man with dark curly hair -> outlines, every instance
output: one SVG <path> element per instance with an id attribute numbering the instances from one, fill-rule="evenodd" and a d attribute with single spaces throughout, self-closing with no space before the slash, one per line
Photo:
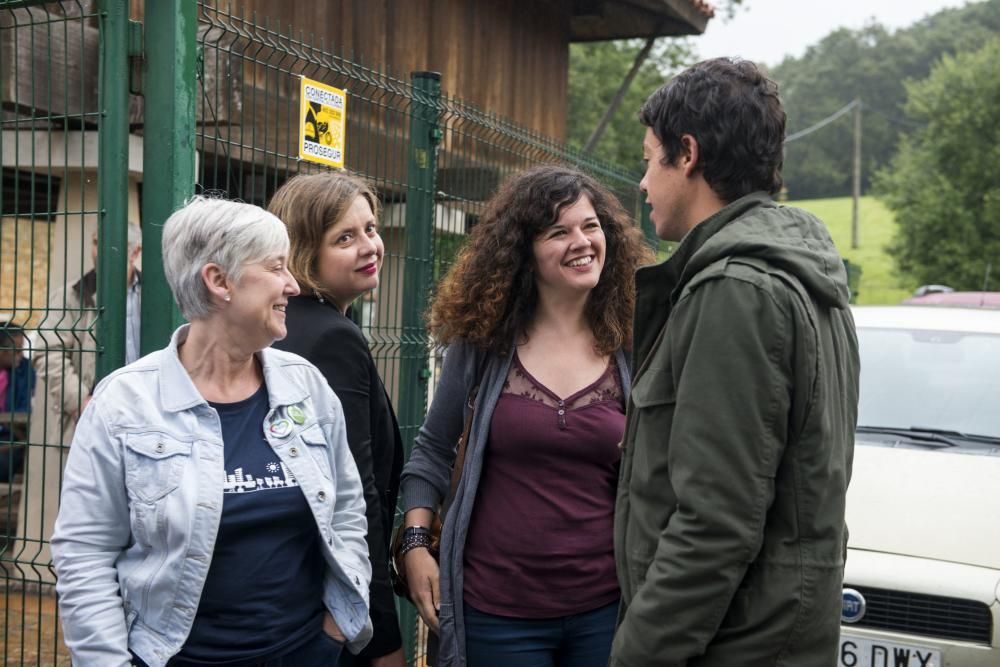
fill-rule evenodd
<path id="1" fill-rule="evenodd" d="M 776 86 L 750 62 L 718 58 L 694 65 L 650 96 L 639 115 L 647 129 L 643 147 L 647 168 L 642 183 L 659 238 L 680 243 L 667 262 L 638 270 L 633 354 L 637 373 L 629 402 L 615 520 L 615 552 L 622 602 L 610 664 L 622 667 L 826 666 L 836 663 L 846 538 L 844 516 L 857 412 L 859 359 L 844 267 L 823 223 L 805 211 L 775 204 L 770 197 L 780 189 L 785 117 Z"/>

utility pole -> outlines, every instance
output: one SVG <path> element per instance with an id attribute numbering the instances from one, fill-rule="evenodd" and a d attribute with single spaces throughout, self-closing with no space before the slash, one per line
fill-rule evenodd
<path id="1" fill-rule="evenodd" d="M 861 191 L 861 112 L 862 103 L 860 98 L 855 98 L 854 103 L 854 144 L 853 167 L 853 206 L 852 221 L 851 248 L 856 250 L 859 246 L 859 211 Z"/>

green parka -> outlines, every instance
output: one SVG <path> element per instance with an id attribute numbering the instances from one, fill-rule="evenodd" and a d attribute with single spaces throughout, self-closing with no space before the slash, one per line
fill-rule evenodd
<path id="1" fill-rule="evenodd" d="M 762 192 L 738 199 L 694 228 L 666 262 L 638 271 L 634 353 L 637 372 L 629 402 L 615 521 L 615 551 L 623 602 L 610 665 L 625 667 L 749 667 L 754 666 L 831 667 L 837 657 L 846 534 L 844 517 L 857 414 L 859 359 L 844 266 L 822 222 L 802 210 L 776 205 Z"/>

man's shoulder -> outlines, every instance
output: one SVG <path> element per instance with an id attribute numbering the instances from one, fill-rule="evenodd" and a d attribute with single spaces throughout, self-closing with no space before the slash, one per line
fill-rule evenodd
<path id="1" fill-rule="evenodd" d="M 735 255 L 722 258 L 705 267 L 690 279 L 684 287 L 677 301 L 678 306 L 686 301 L 691 305 L 706 297 L 717 301 L 724 294 L 736 294 L 741 301 L 755 300 L 787 313 L 796 288 L 794 284 L 795 278 L 780 268 L 758 257 Z M 711 286 L 711 290 L 706 290 L 706 286 Z"/>
<path id="2" fill-rule="evenodd" d="M 748 283 L 767 291 L 780 289 L 780 282 L 775 282 L 784 271 L 761 258 L 736 254 L 721 258 L 702 268 L 686 282 L 684 292 L 688 294 L 698 291 L 701 286 L 711 282 L 722 281 L 722 287 L 732 286 L 734 288 L 742 283 Z"/>
<path id="3" fill-rule="evenodd" d="M 49 294 L 48 305 L 50 310 L 55 309 L 63 310 L 72 309 L 90 308 L 96 305 L 96 274 L 92 269 L 81 278 L 68 282 L 64 286 L 54 290 Z"/>

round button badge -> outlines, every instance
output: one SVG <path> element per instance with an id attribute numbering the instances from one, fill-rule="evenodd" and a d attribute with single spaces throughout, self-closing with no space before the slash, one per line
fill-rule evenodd
<path id="1" fill-rule="evenodd" d="M 301 426 L 305 420 L 305 414 L 302 408 L 298 405 L 292 405 L 287 408 L 287 414 L 294 423 Z"/>

